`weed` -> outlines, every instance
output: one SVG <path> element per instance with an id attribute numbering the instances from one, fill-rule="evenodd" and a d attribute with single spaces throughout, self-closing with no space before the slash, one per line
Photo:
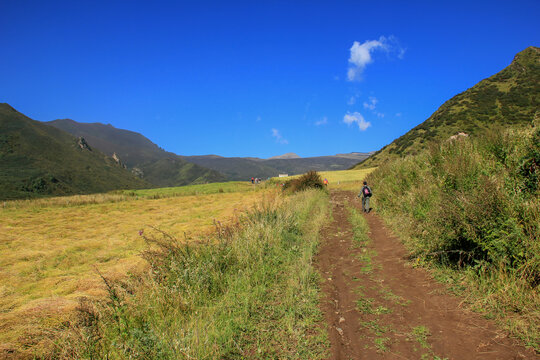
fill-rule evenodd
<path id="1" fill-rule="evenodd" d="M 374 334 L 377 336 L 381 336 L 391 330 L 389 326 L 383 326 L 379 324 L 377 320 L 370 320 L 372 321 L 361 322 L 361 326 L 369 330 Z"/>
<path id="2" fill-rule="evenodd" d="M 375 338 L 374 341 L 375 347 L 376 347 L 378 351 L 385 352 L 388 350 L 387 345 L 389 344 L 390 340 L 390 338 L 386 337 L 382 338 Z"/>
<path id="3" fill-rule="evenodd" d="M 428 336 L 432 336 L 431 335 L 428 328 L 424 326 L 420 325 L 413 328 L 409 336 L 411 339 L 416 341 L 420 344 L 422 348 L 426 349 L 430 349 L 432 347 L 431 346 L 427 341 Z"/>
<path id="4" fill-rule="evenodd" d="M 356 301 L 356 306 L 359 312 L 363 313 L 364 314 L 373 314 L 374 312 L 373 307 L 373 303 L 374 299 L 370 298 L 361 298 Z"/>

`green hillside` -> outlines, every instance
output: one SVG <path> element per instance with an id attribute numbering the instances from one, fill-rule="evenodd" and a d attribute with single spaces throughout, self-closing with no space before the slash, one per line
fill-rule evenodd
<path id="1" fill-rule="evenodd" d="M 150 187 L 148 183 L 136 177 L 119 165 L 111 158 L 91 147 L 85 146 L 85 142 L 74 137 L 65 132 L 29 118 L 18 112 L 7 104 L 0 104 L 0 200 L 10 199 L 27 198 L 55 195 L 62 195 L 103 192 L 115 189 L 139 188 Z"/>
<path id="2" fill-rule="evenodd" d="M 377 168 L 367 179 L 374 190 L 373 205 L 375 210 L 404 242 L 417 264 L 428 264 L 439 270 L 437 277 L 466 297 L 465 303 L 489 317 L 495 318 L 513 334 L 540 352 L 539 292 L 540 278 L 540 124 L 536 121 L 534 126 L 500 131 L 489 131 L 483 136 L 442 143 L 421 154 L 390 162 Z"/>
<path id="3" fill-rule="evenodd" d="M 186 161 L 174 153 L 168 152 L 160 148 L 147 138 L 139 133 L 122 129 L 118 129 L 112 126 L 99 123 L 81 123 L 68 119 L 62 119 L 44 123 L 53 126 L 76 136 L 83 136 L 91 146 L 96 148 L 110 156 L 116 153 L 121 163 L 147 181 L 156 186 L 167 187 L 210 182 L 218 182 L 226 180 L 225 176 L 217 171 L 206 168 Z"/>
<path id="4" fill-rule="evenodd" d="M 511 64 L 503 70 L 495 75 L 480 82 L 464 92 L 455 96 L 446 102 L 433 114 L 425 121 L 377 152 L 371 157 L 357 165 L 356 168 L 372 167 L 381 165 L 392 159 L 416 154 L 427 148 L 429 143 L 442 141 L 459 132 L 463 132 L 472 136 L 484 133 L 487 128 L 527 125 L 531 123 L 537 113 L 540 102 L 540 49 L 536 47 L 529 47 L 516 55 Z"/>

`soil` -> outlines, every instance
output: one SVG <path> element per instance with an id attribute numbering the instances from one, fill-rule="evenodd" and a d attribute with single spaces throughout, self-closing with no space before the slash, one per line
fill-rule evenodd
<path id="1" fill-rule="evenodd" d="M 321 308 L 324 314 L 331 343 L 331 359 L 427 359 L 431 360 L 502 359 L 539 359 L 534 351 L 523 346 L 515 339 L 511 338 L 491 321 L 465 309 L 459 298 L 449 293 L 443 285 L 435 281 L 425 269 L 413 267 L 401 242 L 387 230 L 378 216 L 373 212 L 364 215 L 369 227 L 369 241 L 361 245 L 353 240 L 352 226 L 348 219 L 349 215 L 347 206 L 352 206 L 361 213 L 361 202 L 353 192 L 335 191 L 331 195 L 333 221 L 323 229 L 321 250 L 316 259 L 316 264 L 323 278 Z"/>

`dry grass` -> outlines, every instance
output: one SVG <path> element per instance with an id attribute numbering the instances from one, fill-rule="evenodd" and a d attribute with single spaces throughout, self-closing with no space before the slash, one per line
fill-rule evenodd
<path id="1" fill-rule="evenodd" d="M 141 271 L 145 266 L 138 255 L 145 246 L 138 230 L 152 231 L 151 227 L 156 227 L 178 238 L 207 232 L 213 229 L 214 219 L 227 222 L 238 213 L 250 208 L 268 194 L 268 191 L 244 191 L 238 192 L 168 197 L 157 199 L 137 199 L 121 194 L 94 195 L 58 199 L 36 200 L 34 207 L 30 201 L 0 208 L 0 350 L 35 341 L 48 329 L 60 323 L 76 304 L 76 299 L 81 296 L 100 297 L 105 291 L 96 269 L 112 278 L 123 276 L 127 273 Z"/>

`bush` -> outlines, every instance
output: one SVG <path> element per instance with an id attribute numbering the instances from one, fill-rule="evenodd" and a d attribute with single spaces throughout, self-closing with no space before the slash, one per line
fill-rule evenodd
<path id="1" fill-rule="evenodd" d="M 432 264 L 446 271 L 453 270 L 458 282 L 462 284 L 468 279 L 469 288 L 476 292 L 480 309 L 486 311 L 486 303 L 490 303 L 489 309 L 500 313 L 501 319 L 505 319 L 518 308 L 521 315 L 514 326 L 508 325 L 510 330 L 531 344 L 538 341 L 538 330 L 535 324 L 538 309 L 537 288 L 540 281 L 540 195 L 539 187 L 540 169 L 540 129 L 533 129 L 500 131 L 485 135 L 481 138 L 468 138 L 439 144 L 418 156 L 410 157 L 385 164 L 369 175 L 367 180 L 376 190 L 377 196 L 373 199 L 378 210 L 395 231 L 399 233 L 410 251 L 420 262 Z"/>
<path id="2" fill-rule="evenodd" d="M 310 171 L 297 178 L 295 178 L 286 182 L 283 187 L 283 191 L 291 192 L 292 193 L 309 189 L 318 189 L 322 190 L 326 188 L 325 187 L 320 175 L 315 171 Z"/>

